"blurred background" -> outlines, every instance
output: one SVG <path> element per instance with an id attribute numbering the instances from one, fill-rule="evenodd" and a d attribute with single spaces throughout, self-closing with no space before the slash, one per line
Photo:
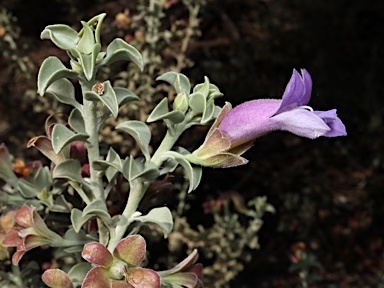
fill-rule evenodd
<path id="1" fill-rule="evenodd" d="M 235 105 L 248 100 L 263 98 L 280 98 L 294 68 L 308 70 L 314 82 L 310 105 L 317 110 L 336 109 L 347 128 L 348 136 L 337 138 L 304 139 L 284 132 L 276 132 L 256 140 L 253 147 L 244 155 L 251 162 L 243 167 L 222 170 L 204 169 L 202 186 L 190 196 L 178 196 L 187 207 L 179 213 L 180 219 L 188 218 L 189 224 L 179 230 L 192 239 L 192 231 L 211 231 L 205 235 L 216 233 L 211 228 L 225 218 L 225 213 L 237 215 L 235 227 L 229 225 L 238 239 L 250 224 L 239 203 L 246 203 L 256 197 L 266 196 L 266 201 L 274 207 L 267 209 L 257 225 L 263 225 L 258 232 L 257 245 L 238 247 L 221 260 L 221 268 L 214 265 L 225 251 L 202 253 L 201 261 L 212 269 L 207 271 L 208 287 L 384 287 L 383 237 L 384 206 L 383 111 L 382 82 L 384 63 L 384 39 L 381 32 L 384 15 L 384 2 L 376 0 L 367 1 L 237 0 L 120 0 L 112 1 L 39 0 L 31 1 L 3 1 L 0 7 L 0 98 L 0 142 L 5 142 L 13 156 L 27 160 L 45 159 L 35 151 L 26 149 L 26 144 L 32 136 L 44 134 L 44 122 L 47 115 L 67 109 L 50 99 L 36 96 L 36 77 L 39 66 L 47 56 L 55 55 L 68 64 L 67 56 L 49 41 L 40 41 L 40 34 L 46 25 L 63 23 L 79 29 L 81 20 L 86 20 L 103 11 L 107 13 L 102 34 L 104 46 L 115 37 L 123 38 L 143 52 L 146 67 L 142 75 L 126 64 L 101 72 L 100 78 L 110 77 L 116 84 L 128 86 L 143 99 L 126 117 L 144 118 L 162 96 L 154 80 L 159 74 L 172 70 L 184 73 L 195 83 L 202 83 L 204 74 L 225 93 L 219 104 L 228 101 Z M 181 143 L 193 149 L 203 141 L 206 128 L 196 128 L 188 139 L 181 139 Z M 163 131 L 160 126 L 151 145 L 157 145 Z M 102 135 L 107 143 L 111 141 L 107 127 Z M 174 200 L 169 200 L 170 207 L 179 208 Z M 221 286 L 217 280 L 226 278 Z"/>

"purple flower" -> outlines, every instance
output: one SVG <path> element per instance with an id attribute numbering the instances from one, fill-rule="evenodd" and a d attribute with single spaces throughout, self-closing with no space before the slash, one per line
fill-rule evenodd
<path id="1" fill-rule="evenodd" d="M 344 125 L 337 116 L 335 109 L 327 111 L 315 111 L 307 105 L 310 99 L 312 88 L 312 81 L 308 72 L 302 68 L 302 76 L 295 70 L 286 88 L 283 96 L 281 100 L 271 99 L 264 99 L 248 101 L 232 109 L 230 103 L 226 103 L 213 125 L 209 131 L 203 145 L 186 158 L 191 162 L 205 166 L 216 167 L 229 167 L 242 165 L 247 163 L 248 161 L 240 155 L 251 147 L 255 139 L 268 133 L 277 130 L 281 130 L 288 131 L 299 136 L 314 139 L 321 136 L 330 137 L 345 136 L 347 133 Z"/>

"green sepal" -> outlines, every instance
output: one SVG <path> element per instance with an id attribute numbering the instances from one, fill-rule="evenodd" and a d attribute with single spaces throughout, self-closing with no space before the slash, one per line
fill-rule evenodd
<path id="1" fill-rule="evenodd" d="M 61 61 L 57 57 L 51 56 L 46 58 L 42 64 L 38 74 L 37 87 L 38 85 L 38 93 L 42 96 L 45 94 L 46 90 L 51 84 L 57 80 L 64 78 L 73 78 L 77 77 L 78 73 L 70 69 L 67 69 Z"/>
<path id="2" fill-rule="evenodd" d="M 174 151 L 170 151 L 164 152 L 160 159 L 164 161 L 170 158 L 178 162 L 184 169 L 186 177 L 189 181 L 189 186 L 188 193 L 189 193 L 196 189 L 198 186 L 201 180 L 202 174 L 202 168 L 198 166 L 194 166 L 193 168 L 189 161 L 185 158 L 183 154 L 187 152 L 184 150 L 180 152 L 184 153 L 182 154 Z"/>
<path id="3" fill-rule="evenodd" d="M 84 93 L 84 96 L 86 100 L 93 101 L 100 100 L 109 110 L 116 118 L 118 115 L 118 110 L 119 108 L 117 98 L 114 90 L 110 82 L 111 81 L 107 81 L 103 83 L 104 87 L 104 91 L 102 95 L 97 94 L 93 91 L 88 91 Z"/>
<path id="4" fill-rule="evenodd" d="M 39 193 L 40 192 L 35 185 L 23 179 L 19 179 L 18 184 L 18 188 L 22 196 L 26 198 L 35 198 Z"/>
<path id="5" fill-rule="evenodd" d="M 76 208 L 72 209 L 71 214 L 71 220 L 73 228 L 77 233 L 79 232 L 83 224 L 87 222 L 91 219 L 96 217 L 102 220 L 104 224 L 108 227 L 110 227 L 112 219 L 106 210 L 106 207 L 103 199 L 96 199 L 86 206 L 83 211 L 80 210 Z"/>
<path id="6" fill-rule="evenodd" d="M 73 159 L 69 159 L 62 162 L 61 162 L 54 168 L 53 173 L 53 178 L 61 178 L 77 182 L 78 183 L 82 183 L 83 179 L 81 175 L 81 166 L 79 161 Z"/>
<path id="7" fill-rule="evenodd" d="M 168 275 L 163 277 L 161 277 L 162 285 L 164 282 L 164 287 L 180 288 L 187 287 L 199 287 L 199 285 L 197 285 L 197 276 L 195 273 L 191 272 L 180 272 L 182 273 L 177 273 Z"/>
<path id="8" fill-rule="evenodd" d="M 131 61 L 135 63 L 142 71 L 144 66 L 142 57 L 138 50 L 131 45 L 130 45 L 123 40 L 118 38 L 112 41 L 108 46 L 104 60 L 100 62 L 99 66 L 105 65 L 109 65 L 117 61 L 123 60 L 126 61 Z"/>
<path id="9" fill-rule="evenodd" d="M 159 104 L 155 107 L 149 116 L 147 120 L 148 123 L 160 120 L 168 120 L 175 124 L 181 123 L 184 119 L 185 117 L 184 113 L 178 110 L 176 110 L 169 112 L 168 105 L 168 100 L 167 98 L 163 98 Z"/>
<path id="10" fill-rule="evenodd" d="M 115 93 L 119 107 L 120 107 L 132 101 L 139 101 L 140 99 L 138 96 L 126 88 L 118 87 L 113 88 L 113 89 Z"/>
<path id="11" fill-rule="evenodd" d="M 182 92 L 184 92 L 188 95 L 189 95 L 191 87 L 189 80 L 186 76 L 180 73 L 174 72 L 170 71 L 172 72 L 167 72 L 156 78 L 157 81 L 161 80 L 167 82 L 174 87 L 174 88 L 178 94 Z"/>
<path id="12" fill-rule="evenodd" d="M 206 106 L 206 98 L 205 96 L 202 92 L 198 91 L 200 92 L 195 92 L 189 95 L 189 105 L 193 112 L 197 115 L 202 114 L 205 112 Z"/>
<path id="13" fill-rule="evenodd" d="M 67 25 L 61 24 L 57 24 L 55 25 L 50 25 L 45 27 L 40 36 L 41 39 L 49 39 L 58 47 L 63 50 L 68 50 L 72 48 L 76 47 L 77 44 L 79 40 L 78 33 L 73 29 Z"/>
<path id="14" fill-rule="evenodd" d="M 122 123 L 117 126 L 116 127 L 117 130 L 123 131 L 127 133 L 134 138 L 137 143 L 140 147 L 143 154 L 147 160 L 150 159 L 150 155 L 148 150 L 149 144 L 151 137 L 151 133 L 147 125 L 144 123 L 140 121 L 133 120 L 131 121 L 127 121 Z"/>
<path id="15" fill-rule="evenodd" d="M 76 48 L 82 53 L 85 54 L 91 54 L 93 50 L 94 44 L 95 46 L 95 41 L 93 32 L 89 25 L 86 22 L 82 21 L 81 20 L 82 27 L 83 25 L 82 33 L 81 37 L 78 43 Z"/>
<path id="16" fill-rule="evenodd" d="M 82 141 L 84 142 L 89 136 L 85 134 L 77 134 L 73 132 L 72 131 L 62 124 L 55 124 L 54 128 L 53 129 L 51 138 L 54 151 L 57 154 L 59 154 L 65 146 L 75 141 Z"/>
<path id="17" fill-rule="evenodd" d="M 77 133 L 85 135 L 86 134 L 84 118 L 83 117 L 81 110 L 77 109 L 73 109 L 71 112 L 70 117 L 69 115 L 68 123 L 72 129 L 76 131 Z"/>
<path id="18" fill-rule="evenodd" d="M 167 238 L 170 233 L 173 229 L 173 219 L 171 211 L 166 207 L 162 207 L 158 208 L 154 208 L 146 215 L 141 216 L 133 218 L 132 220 L 144 223 L 153 223 L 157 225 L 162 229 L 164 233 L 164 237 Z"/>
<path id="19" fill-rule="evenodd" d="M 82 110 L 82 105 L 76 101 L 75 96 L 75 90 L 73 84 L 67 79 L 63 78 L 54 82 L 46 89 L 45 94 L 46 95 L 51 95 L 61 102 L 61 103 L 68 104 L 80 110 Z"/>

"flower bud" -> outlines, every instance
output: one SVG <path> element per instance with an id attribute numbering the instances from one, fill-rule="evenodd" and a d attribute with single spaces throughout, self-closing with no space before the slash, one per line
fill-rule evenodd
<path id="1" fill-rule="evenodd" d="M 174 100 L 173 105 L 173 110 L 178 110 L 184 113 L 188 110 L 188 97 L 185 92 L 182 92 L 178 94 Z"/>

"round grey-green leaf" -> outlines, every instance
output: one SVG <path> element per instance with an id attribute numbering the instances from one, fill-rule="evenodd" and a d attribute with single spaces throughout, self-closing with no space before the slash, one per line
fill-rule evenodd
<path id="1" fill-rule="evenodd" d="M 66 50 L 76 47 L 77 44 L 79 40 L 78 33 L 73 29 L 67 25 L 61 24 L 55 24 L 57 25 L 52 25 L 46 26 L 46 28 L 42 31 L 41 35 L 41 39 L 50 39 L 55 45 L 61 49 Z"/>
<path id="2" fill-rule="evenodd" d="M 52 83 L 46 90 L 45 94 L 54 96 L 57 100 L 61 102 L 61 103 L 68 104 L 80 110 L 82 109 L 82 105 L 76 101 L 75 96 L 75 90 L 73 84 L 68 79 L 62 78 Z"/>
<path id="3" fill-rule="evenodd" d="M 133 137 L 140 147 L 142 152 L 146 159 L 150 159 L 150 155 L 148 149 L 149 144 L 151 137 L 151 133 L 147 125 L 144 123 L 140 121 L 133 120 L 131 121 L 127 121 L 120 124 L 115 128 L 118 130 L 123 131 L 127 133 Z"/>
<path id="4" fill-rule="evenodd" d="M 62 124 L 56 124 L 53 129 L 52 134 L 52 145 L 55 152 L 57 154 L 67 145 L 75 141 L 85 141 L 88 137 L 88 135 L 82 134 L 77 134 L 68 129 L 67 127 Z"/>
<path id="5" fill-rule="evenodd" d="M 39 71 L 37 83 L 38 89 L 38 93 L 42 96 L 45 94 L 46 90 L 51 84 L 57 80 L 64 78 L 74 78 L 79 74 L 71 69 L 67 69 L 61 61 L 57 57 L 51 56 L 44 60 Z"/>
<path id="6" fill-rule="evenodd" d="M 176 72 L 170 71 L 171 72 L 167 72 L 156 78 L 157 81 L 161 80 L 167 82 L 172 85 L 178 94 L 182 92 L 184 92 L 188 95 L 189 95 L 191 87 L 189 80 L 185 75 Z"/>
<path id="7" fill-rule="evenodd" d="M 162 229 L 164 233 L 164 237 L 167 238 L 170 232 L 172 231 L 173 227 L 173 220 L 172 215 L 170 211 L 167 207 L 161 207 L 159 208 L 154 208 L 146 215 L 137 217 L 132 220 L 137 221 L 139 221 L 143 223 L 152 223 L 156 224 Z"/>
<path id="8" fill-rule="evenodd" d="M 74 181 L 79 183 L 83 182 L 83 178 L 81 176 L 81 166 L 79 161 L 73 159 L 69 159 L 62 162 L 61 162 L 54 168 L 53 173 L 53 178 L 62 178 Z"/>
<path id="9" fill-rule="evenodd" d="M 105 58 L 99 65 L 109 65 L 117 61 L 123 60 L 127 61 L 131 61 L 135 63 L 142 71 L 144 66 L 142 57 L 138 50 L 121 39 L 115 39 L 108 45 Z"/>

